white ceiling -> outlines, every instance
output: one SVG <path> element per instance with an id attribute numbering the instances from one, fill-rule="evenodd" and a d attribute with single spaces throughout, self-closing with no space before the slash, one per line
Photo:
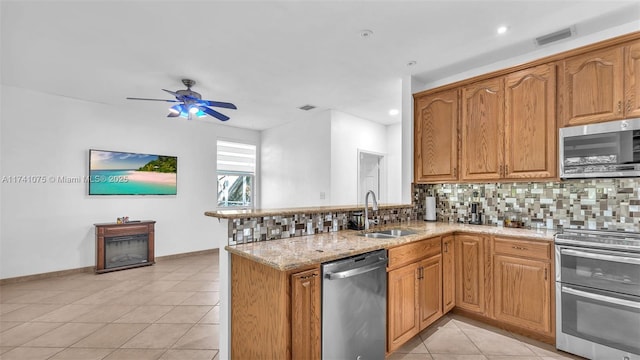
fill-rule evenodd
<path id="1" fill-rule="evenodd" d="M 127 97 L 172 98 L 160 89 L 182 90 L 181 78 L 192 78 L 198 82 L 194 89 L 207 99 L 234 102 L 239 110 L 219 110 L 232 118 L 225 125 L 261 130 L 289 122 L 325 109 L 335 109 L 384 124 L 400 122 L 400 115 L 389 116 L 389 108 L 401 108 L 401 79 L 410 75 L 427 84 L 487 64 L 536 50 L 533 38 L 573 25 L 578 36 L 640 20 L 640 2 L 634 1 L 323 1 L 68 1 L 1 1 L 1 80 L 3 84 L 89 101 L 142 110 L 160 117 L 166 117 L 168 105 L 163 103 L 124 100 Z M 509 27 L 508 34 L 497 36 L 496 27 L 503 24 Z M 297 108 L 307 103 L 319 108 L 306 113 Z M 373 36 L 366 38 L 359 36 L 362 29 L 372 29 Z M 193 121 L 218 121 L 209 117 Z M 406 66 L 412 60 L 418 63 L 414 66 Z"/>

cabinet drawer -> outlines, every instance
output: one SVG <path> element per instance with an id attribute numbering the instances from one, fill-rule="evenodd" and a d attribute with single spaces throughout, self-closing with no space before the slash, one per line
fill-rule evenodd
<path id="1" fill-rule="evenodd" d="M 436 255 L 441 253 L 441 241 L 440 237 L 426 239 L 393 248 L 388 250 L 388 258 L 389 256 L 388 268 L 391 269 L 399 267 L 416 261 L 425 257 Z"/>
<path id="2" fill-rule="evenodd" d="M 514 255 L 529 258 L 545 260 L 551 260 L 551 243 L 540 241 L 534 241 L 500 238 L 495 238 L 494 243 L 494 249 L 496 254 Z"/>

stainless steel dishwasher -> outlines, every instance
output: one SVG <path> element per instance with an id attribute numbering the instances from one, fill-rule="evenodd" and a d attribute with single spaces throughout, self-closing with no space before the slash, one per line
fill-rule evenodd
<path id="1" fill-rule="evenodd" d="M 387 288 L 386 267 L 388 260 L 386 250 L 376 251 L 323 264 L 322 269 L 323 280 L 322 285 L 322 358 L 329 360 L 384 360 L 385 356 L 386 324 L 386 304 Z"/>

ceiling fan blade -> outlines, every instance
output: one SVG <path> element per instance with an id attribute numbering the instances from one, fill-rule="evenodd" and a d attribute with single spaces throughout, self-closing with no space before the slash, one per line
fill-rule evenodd
<path id="1" fill-rule="evenodd" d="M 222 121 L 226 121 L 230 119 L 229 117 L 216 111 L 205 106 L 199 106 L 198 108 L 207 114 L 218 119 Z"/>
<path id="2" fill-rule="evenodd" d="M 128 97 L 125 99 L 132 100 L 139 100 L 154 101 L 171 102 L 178 102 L 180 101 L 174 100 L 158 99 L 142 98 L 132 97 Z"/>
<path id="3" fill-rule="evenodd" d="M 237 109 L 237 108 L 234 104 L 226 102 L 222 102 L 207 100 L 199 100 L 200 103 L 204 104 L 204 105 L 217 107 L 231 109 Z"/>
<path id="4" fill-rule="evenodd" d="M 177 97 L 180 96 L 177 92 L 172 91 L 165 89 L 161 89 L 164 91 L 172 95 Z"/>

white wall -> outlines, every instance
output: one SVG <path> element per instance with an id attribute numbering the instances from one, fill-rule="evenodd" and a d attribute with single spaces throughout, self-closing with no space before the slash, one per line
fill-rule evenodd
<path id="1" fill-rule="evenodd" d="M 387 155 L 387 127 L 377 123 L 337 111 L 332 110 L 331 123 L 331 175 L 332 205 L 358 204 L 358 150 L 365 151 Z M 396 171 L 395 164 L 387 162 L 387 172 Z M 388 199 L 378 194 L 380 202 L 389 203 Z"/>
<path id="2" fill-rule="evenodd" d="M 580 37 L 575 39 L 569 39 L 543 46 L 534 51 L 518 56 L 506 59 L 484 66 L 483 66 L 445 78 L 425 84 L 421 89 L 415 89 L 417 92 L 433 88 L 473 77 L 539 59 L 591 44 L 634 32 L 640 30 L 640 22 L 636 21 L 602 31 L 589 33 L 589 29 L 585 29 L 578 27 L 576 31 Z M 584 35 L 579 32 L 588 33 L 588 35 Z"/>
<path id="3" fill-rule="evenodd" d="M 88 174 L 88 148 L 169 155 L 178 156 L 178 194 L 174 196 L 88 196 L 86 184 L 38 183 L 11 183 L 7 181 L 1 184 L 0 279 L 96 265 L 94 223 L 113 222 L 118 217 L 127 216 L 131 219 L 156 219 L 155 255 L 160 256 L 216 248 L 218 243 L 217 237 L 227 237 L 227 229 L 215 219 L 203 215 L 204 211 L 215 209 L 216 201 L 215 162 L 217 137 L 249 141 L 258 144 L 260 133 L 202 121 L 156 117 L 143 112 L 71 99 L 2 85 L 1 112 L 1 176 L 83 176 Z"/>
<path id="4" fill-rule="evenodd" d="M 386 202 L 391 203 L 403 203 L 402 198 L 402 187 L 403 183 L 402 168 L 402 123 L 386 126 L 387 158 L 388 177 L 387 182 L 387 197 Z M 410 181 L 408 185 L 410 188 Z"/>
<path id="5" fill-rule="evenodd" d="M 331 115 L 329 111 L 324 111 L 312 116 L 304 116 L 297 120 L 262 132 L 261 149 L 261 208 L 272 208 L 331 205 L 330 173 L 331 169 L 331 154 L 330 150 L 331 142 Z M 325 193 L 325 198 L 321 199 L 320 192 Z"/>

